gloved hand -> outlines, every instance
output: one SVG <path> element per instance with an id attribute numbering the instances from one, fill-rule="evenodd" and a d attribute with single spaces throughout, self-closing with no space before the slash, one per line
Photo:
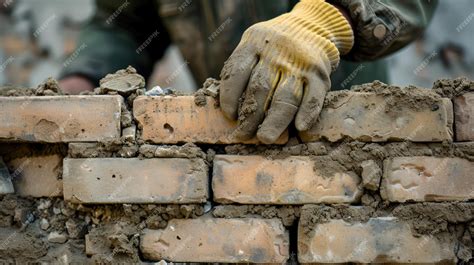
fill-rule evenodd
<path id="1" fill-rule="evenodd" d="M 295 124 L 299 131 L 307 130 L 316 122 L 322 107 L 326 93 L 330 88 L 330 73 L 338 66 L 341 54 L 347 53 L 351 50 L 354 40 L 352 29 L 348 21 L 338 9 L 322 0 L 301 0 L 292 11 L 271 20 L 256 24 L 246 30 L 238 46 L 225 64 L 221 74 L 220 105 L 225 115 L 231 119 L 239 119 L 239 126 L 234 133 L 236 137 L 245 140 L 253 137 L 256 132 L 260 141 L 267 144 L 274 143 L 288 126 L 296 115 Z"/>

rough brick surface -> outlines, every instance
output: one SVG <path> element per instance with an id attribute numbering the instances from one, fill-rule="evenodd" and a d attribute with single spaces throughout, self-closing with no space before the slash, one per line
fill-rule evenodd
<path id="1" fill-rule="evenodd" d="M 120 118 L 122 98 L 118 96 L 47 96 L 43 97 L 0 97 L 0 139 L 39 142 L 99 141 L 109 137 L 119 138 L 121 133 L 120 126 Z"/>
<path id="2" fill-rule="evenodd" d="M 474 93 L 467 93 L 455 98 L 454 101 L 455 120 L 456 138 L 457 141 L 474 141 Z"/>
<path id="3" fill-rule="evenodd" d="M 325 160 L 319 157 L 313 159 L 301 156 L 294 156 L 283 159 L 267 159 L 261 156 L 247 156 L 217 155 L 214 160 L 212 188 L 215 202 L 230 203 L 234 202 L 246 204 L 294 204 L 317 203 L 344 203 L 357 201 L 362 192 L 358 186 L 360 180 L 358 176 L 351 172 L 347 172 L 334 165 L 334 161 Z"/>
<path id="4" fill-rule="evenodd" d="M 54 154 L 53 155 L 37 156 L 17 158 L 8 163 L 10 168 L 12 178 L 15 189 L 15 193 L 21 196 L 42 197 L 47 197 L 62 196 L 63 187 L 61 178 L 62 162 L 62 158 L 60 155 Z"/>
<path id="5" fill-rule="evenodd" d="M 364 263 L 385 263 L 389 262 L 398 263 L 434 263 L 444 261 L 454 262 L 455 258 L 453 251 L 454 247 L 450 243 L 440 242 L 433 236 L 428 236 L 414 237 L 411 232 L 410 225 L 391 217 L 372 218 L 366 223 L 355 222 L 349 223 L 342 220 L 331 220 L 326 223 L 316 224 L 310 233 L 306 233 L 301 226 L 299 227 L 298 238 L 298 258 L 301 263 L 345 263 L 349 262 Z"/>
<path id="6" fill-rule="evenodd" d="M 384 175 L 382 183 L 382 195 L 391 201 L 401 202 L 410 201 L 444 201 L 465 200 L 474 199 L 474 179 L 471 174 L 474 172 L 474 163 L 460 158 L 411 157 L 399 157 L 385 160 L 384 163 Z"/>
<path id="7" fill-rule="evenodd" d="M 134 102 L 134 115 L 142 128 L 142 139 L 156 143 L 163 143 L 172 144 L 182 142 L 206 143 L 213 144 L 220 143 L 224 144 L 241 143 L 243 142 L 231 136 L 237 125 L 237 122 L 226 119 L 219 108 L 215 106 L 215 99 L 208 97 L 206 106 L 197 106 L 194 102 L 194 96 L 164 97 L 150 97 L 140 96 Z M 280 138 L 277 143 L 285 143 L 288 139 L 288 135 L 286 131 Z M 245 141 L 243 143 L 258 143 L 256 139 Z"/>
<path id="8" fill-rule="evenodd" d="M 333 142 L 348 138 L 366 142 L 382 142 L 390 140 L 407 140 L 419 142 L 439 142 L 452 139 L 453 108 L 451 101 L 447 99 L 443 99 L 433 106 L 424 109 L 414 110 L 408 107 L 403 107 L 393 108 L 387 107 L 386 97 L 370 93 L 360 92 L 351 92 L 346 95 L 338 98 L 333 102 L 332 107 L 325 106 L 320 115 L 319 122 L 312 128 L 308 131 L 301 133 L 302 139 L 306 141 L 315 141 L 325 139 Z"/>
<path id="9" fill-rule="evenodd" d="M 251 218 L 237 219 L 216 219 L 205 217 L 205 218 L 181 220 L 176 219 L 169 221 L 166 230 L 145 230 L 141 239 L 140 245 L 141 251 L 145 258 L 158 261 L 162 259 L 175 262 L 228 262 L 235 263 L 239 262 L 272 263 L 284 263 L 289 257 L 289 237 L 279 219 L 255 219 Z"/>
<path id="10" fill-rule="evenodd" d="M 63 172 L 64 192 L 64 198 L 69 201 L 81 203 L 198 203 L 206 201 L 208 194 L 208 169 L 204 161 L 200 159 L 186 159 L 164 158 L 158 159 L 118 158 L 92 158 L 90 159 L 65 159 Z"/>

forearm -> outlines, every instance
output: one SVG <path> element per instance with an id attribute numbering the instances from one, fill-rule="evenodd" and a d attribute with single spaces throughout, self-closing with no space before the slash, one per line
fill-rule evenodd
<path id="1" fill-rule="evenodd" d="M 341 0 L 329 0 L 330 3 L 346 11 L 350 18 L 354 31 L 356 40 L 355 45 L 350 53 L 344 58 L 357 61 L 365 61 L 377 59 L 401 49 L 419 36 L 429 23 L 437 5 L 437 0 L 414 0 L 410 1 L 394 0 L 376 0 L 372 1 L 366 0 L 355 0 L 351 1 Z"/>

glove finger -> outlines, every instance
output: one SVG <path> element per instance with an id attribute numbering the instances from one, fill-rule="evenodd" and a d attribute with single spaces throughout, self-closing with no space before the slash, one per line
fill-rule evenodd
<path id="1" fill-rule="evenodd" d="M 302 81 L 294 76 L 289 76 L 287 77 L 282 77 L 282 80 L 276 90 L 272 100 L 271 106 L 265 119 L 261 127 L 258 131 L 257 136 L 259 140 L 266 144 L 274 143 L 287 128 L 293 119 L 297 111 L 301 101 L 303 89 L 302 85 Z"/>
<path id="2" fill-rule="evenodd" d="M 220 75 L 221 79 L 220 92 L 220 106 L 225 116 L 230 119 L 236 120 L 240 97 L 247 86 L 251 73 L 258 60 L 253 48 L 249 45 L 239 45 L 233 53 L 225 63 Z"/>
<path id="3" fill-rule="evenodd" d="M 254 137 L 259 125 L 260 125 L 265 116 L 266 105 L 271 97 L 272 91 L 272 84 L 278 77 L 278 73 L 273 73 L 265 63 L 260 62 L 253 71 L 247 88 L 245 92 L 245 95 L 243 103 L 239 110 L 239 119 L 240 123 L 238 127 L 234 132 L 234 136 L 239 139 L 246 140 Z"/>
<path id="4" fill-rule="evenodd" d="M 298 131 L 305 131 L 309 129 L 316 123 L 324 103 L 324 100 L 328 90 L 330 89 L 330 79 L 324 80 L 319 77 L 315 75 L 309 78 L 308 78 L 304 85 L 304 93 L 302 101 L 295 120 L 295 125 Z"/>

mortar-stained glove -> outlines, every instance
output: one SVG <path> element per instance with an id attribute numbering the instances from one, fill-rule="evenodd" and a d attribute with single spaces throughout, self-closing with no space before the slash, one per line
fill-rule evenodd
<path id="1" fill-rule="evenodd" d="M 353 33 L 349 22 L 338 9 L 322 0 L 301 0 L 292 11 L 271 20 L 259 23 L 252 26 L 244 32 L 241 42 L 227 61 L 221 73 L 220 106 L 227 117 L 234 120 L 238 118 L 239 125 L 234 134 L 237 138 L 244 140 L 251 138 L 257 133 L 259 140 L 267 144 L 274 143 L 285 130 L 295 117 L 296 128 L 300 131 L 308 130 L 316 121 L 320 112 L 327 92 L 330 88 L 330 73 L 338 66 L 341 54 L 347 54 L 351 49 L 354 42 Z"/>

